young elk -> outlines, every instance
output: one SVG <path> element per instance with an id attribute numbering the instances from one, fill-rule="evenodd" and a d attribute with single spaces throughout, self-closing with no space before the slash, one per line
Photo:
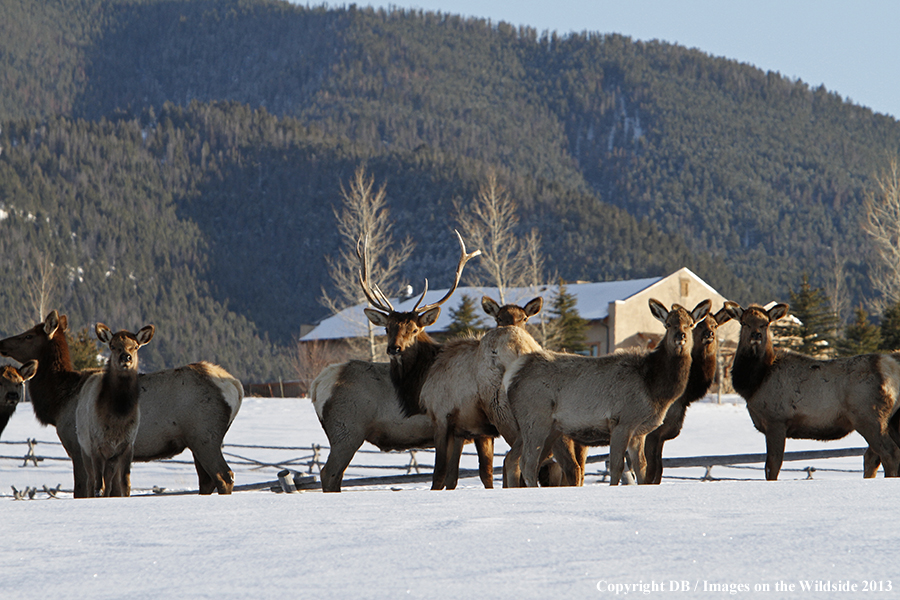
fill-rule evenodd
<path id="1" fill-rule="evenodd" d="M 543 300 L 542 297 L 537 297 L 531 300 L 522 307 L 515 304 L 506 304 L 502 306 L 494 300 L 488 296 L 483 296 L 482 301 L 482 307 L 485 313 L 494 318 L 498 327 L 509 326 L 515 326 L 524 327 L 529 318 L 539 313 L 542 307 Z"/>
<path id="2" fill-rule="evenodd" d="M 109 346 L 110 356 L 106 366 L 101 372 L 93 375 L 84 383 L 76 411 L 76 429 L 86 472 L 89 493 L 94 496 L 130 496 L 130 469 L 140 420 L 138 372 L 138 350 L 152 339 L 155 327 L 149 325 L 134 333 L 123 330 L 114 334 L 104 323 L 97 323 L 95 330 L 98 339 Z"/>
<path id="3" fill-rule="evenodd" d="M 579 486 L 583 484 L 584 467 L 587 457 L 588 447 L 574 442 L 563 436 L 553 446 L 552 457 L 548 457 L 541 465 L 539 478 L 542 486 Z M 494 318 L 498 327 L 509 326 L 516 326 L 524 328 L 529 318 L 539 313 L 542 307 L 543 300 L 540 296 L 531 300 L 522 307 L 515 304 L 506 304 L 502 306 L 487 295 L 482 297 L 482 307 L 486 314 Z M 511 487 L 506 474 L 504 470 L 504 487 Z M 507 442 L 512 443 L 509 435 L 515 435 L 515 430 L 504 436 Z"/>
<path id="4" fill-rule="evenodd" d="M 669 408 L 662 425 L 647 435 L 645 439 L 644 452 L 647 462 L 646 483 L 657 484 L 661 482 L 663 469 L 662 462 L 663 443 L 677 437 L 682 429 L 687 409 L 692 403 L 704 397 L 715 379 L 717 370 L 717 353 L 718 349 L 717 330 L 719 326 L 732 318 L 724 308 L 714 315 L 710 314 L 697 323 L 693 331 L 693 346 L 690 372 L 685 391 Z"/>
<path id="5" fill-rule="evenodd" d="M 767 310 L 758 304 L 744 308 L 733 302 L 725 302 L 725 310 L 742 325 L 732 369 L 733 388 L 744 398 L 754 426 L 765 435 L 767 452 L 765 470 L 766 480 L 776 480 L 782 465 L 786 438 L 828 440 L 840 439 L 856 429 L 869 444 L 864 465 L 864 478 L 875 477 L 879 459 L 883 464 L 886 477 L 898 476 L 900 450 L 890 434 L 889 420 L 897 408 L 897 400 L 900 393 L 900 365 L 889 355 L 870 354 L 829 360 L 821 360 L 789 351 L 774 350 L 770 324 L 788 314 L 788 304 L 778 304 Z"/>
<path id="6" fill-rule="evenodd" d="M 188 447 L 193 454 L 201 494 L 228 494 L 232 492 L 234 481 L 233 474 L 222 454 L 222 442 L 242 403 L 243 389 L 240 382 L 219 366 L 205 362 L 198 362 L 174 369 L 139 375 L 141 420 L 134 446 L 134 460 L 147 461 L 174 456 Z M 40 323 L 18 335 L 0 340 L 0 354 L 22 363 L 35 358 L 41 367 L 27 385 L 36 418 L 43 424 L 56 426 L 57 434 L 73 464 L 74 494 L 77 499 L 90 495 L 76 428 L 76 411 L 82 387 L 97 372 L 74 370 L 65 333 L 68 325 L 66 316 L 54 310 Z"/>
<path id="7" fill-rule="evenodd" d="M 8 365 L 0 367 L 0 435 L 2 433 L 23 397 L 24 382 L 32 378 L 37 370 L 38 362 L 31 359 L 18 368 Z"/>
<path id="8" fill-rule="evenodd" d="M 521 456 L 521 473 L 527 486 L 535 487 L 543 451 L 563 435 L 584 446 L 610 442 L 610 485 L 617 485 L 623 472 L 626 451 L 631 447 L 639 482 L 645 482 L 644 436 L 659 426 L 672 403 L 684 393 L 690 370 L 693 326 L 709 312 L 710 300 L 702 301 L 691 313 L 676 303 L 669 311 L 658 300 L 650 299 L 649 304 L 652 315 L 666 325 L 666 333 L 656 349 L 648 353 L 635 352 L 593 357 L 546 352 L 535 353 L 519 359 L 506 373 L 504 381 L 509 401 L 519 428 L 519 434 L 503 465 L 511 471 L 510 481 L 518 481 L 519 460 Z"/>
<path id="9" fill-rule="evenodd" d="M 362 240 L 356 249 L 361 265 L 359 278 L 362 289 L 372 307 L 364 310 L 368 319 L 374 324 L 385 328 L 387 339 L 387 351 L 390 358 L 390 374 L 406 416 L 427 413 L 427 409 L 420 402 L 421 393 L 444 346 L 431 338 L 425 331 L 425 327 L 432 325 L 439 317 L 441 305 L 447 301 L 458 286 L 465 264 L 474 257 L 480 255 L 480 249 L 468 254 L 460 234 L 456 232 L 461 251 L 453 284 L 444 297 L 432 304 L 420 306 L 427 292 L 427 279 L 423 294 L 410 312 L 397 312 L 378 286 L 369 283 L 367 265 L 366 244 Z M 461 443 L 450 443 L 450 437 L 444 432 L 434 431 L 436 454 L 433 487 L 447 485 L 446 474 L 458 462 L 462 447 Z M 475 442 L 478 449 L 481 479 L 485 487 L 492 487 L 493 438 L 489 435 L 475 435 Z M 454 479 L 452 472 L 450 480 Z"/>

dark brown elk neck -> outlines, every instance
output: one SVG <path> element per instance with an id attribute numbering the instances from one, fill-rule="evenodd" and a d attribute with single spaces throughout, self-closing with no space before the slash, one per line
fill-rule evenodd
<path id="1" fill-rule="evenodd" d="M 98 408 L 106 413 L 120 418 L 132 415 L 137 408 L 139 395 L 138 375 L 136 370 L 114 371 L 107 369 L 104 373 L 98 400 Z"/>
<path id="2" fill-rule="evenodd" d="M 48 341 L 35 358 L 40 365 L 35 375 L 27 384 L 35 416 L 44 425 L 56 425 L 60 413 L 68 403 L 73 402 L 86 374 L 74 370 L 65 336 L 60 333 Z"/>
<path id="3" fill-rule="evenodd" d="M 677 355 L 666 352 L 664 341 L 655 350 L 646 355 L 642 372 L 642 376 L 650 394 L 651 400 L 661 406 L 667 406 L 684 393 L 690 372 L 691 358 L 689 354 Z"/>
<path id="4" fill-rule="evenodd" d="M 704 397 L 715 379 L 717 367 L 716 352 L 716 344 L 704 344 L 700 342 L 695 342 L 689 375 L 685 390 L 679 401 L 686 405 Z"/>
<path id="5" fill-rule="evenodd" d="M 391 358 L 391 377 L 399 398 L 404 415 L 408 417 L 425 412 L 420 405 L 419 398 L 422 387 L 442 347 L 429 336 L 424 334 L 419 336 L 416 343 L 412 345 L 397 356 Z"/>
<path id="6" fill-rule="evenodd" d="M 758 353 L 740 343 L 737 348 L 732 367 L 732 384 L 736 392 L 746 399 L 751 398 L 756 392 L 769 374 L 776 357 L 771 342 Z"/>

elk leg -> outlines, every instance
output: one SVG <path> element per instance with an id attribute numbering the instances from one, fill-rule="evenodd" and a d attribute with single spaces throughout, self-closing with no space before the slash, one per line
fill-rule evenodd
<path id="1" fill-rule="evenodd" d="M 453 490 L 457 488 L 459 477 L 459 466 L 463 448 L 467 440 L 451 434 L 449 443 L 448 453 L 447 470 L 443 489 L 449 490 Z"/>
<path id="2" fill-rule="evenodd" d="M 455 453 L 454 442 L 455 436 L 452 435 L 450 425 L 447 421 L 435 422 L 434 440 L 435 444 L 435 460 L 432 484 L 432 490 L 440 490 L 444 489 L 448 473 L 450 456 Z"/>
<path id="3" fill-rule="evenodd" d="M 224 458 L 221 448 L 221 442 L 204 441 L 199 443 L 189 443 L 188 446 L 193 453 L 200 480 L 200 493 L 204 495 L 211 494 L 214 489 L 221 495 L 231 494 L 234 486 L 234 475 Z M 209 481 L 200 475 L 201 467 L 209 477 Z M 210 479 L 213 485 L 210 486 Z"/>
<path id="4" fill-rule="evenodd" d="M 331 428 L 327 428 L 326 433 L 329 440 L 330 448 L 329 454 L 325 464 L 321 469 L 320 475 L 323 492 L 340 492 L 343 475 L 350 462 L 365 440 L 361 432 L 345 435 L 340 436 L 332 435 Z"/>
<path id="5" fill-rule="evenodd" d="M 646 483 L 647 463 L 645 455 L 645 436 L 639 435 L 634 435 L 630 441 L 628 451 L 635 474 L 635 477 L 638 484 L 642 484 Z"/>
<path id="6" fill-rule="evenodd" d="M 552 452 L 558 466 L 561 471 L 560 481 L 559 485 L 568 486 L 579 486 L 583 484 L 583 459 L 578 455 L 586 451 L 586 447 L 576 443 L 568 437 L 559 437 L 552 447 Z"/>
<path id="7" fill-rule="evenodd" d="M 84 483 L 90 491 L 90 495 L 78 496 L 75 497 L 87 497 L 96 496 L 96 491 L 97 487 L 94 472 L 93 461 L 91 457 L 79 451 L 79 456 L 81 456 L 81 462 L 84 475 L 83 474 Z"/>
<path id="8" fill-rule="evenodd" d="M 864 468 L 864 478 L 872 478 L 876 477 L 878 468 L 881 464 L 881 460 L 878 454 L 870 446 L 866 450 L 864 454 L 863 464 Z"/>
<path id="9" fill-rule="evenodd" d="M 647 466 L 646 469 L 646 484 L 660 484 L 663 470 L 662 465 L 662 453 L 664 442 L 659 429 L 650 432 L 645 438 L 644 451 Z"/>
<path id="10" fill-rule="evenodd" d="M 522 453 L 522 449 L 521 436 L 513 442 L 509 451 L 504 458 L 503 465 L 503 488 L 522 487 L 523 483 L 519 460 Z"/>
<path id="11" fill-rule="evenodd" d="M 94 483 L 88 482 L 87 465 L 91 458 L 83 455 L 82 450 L 75 436 L 74 426 L 71 428 L 72 438 L 67 435 L 68 429 L 57 427 L 57 433 L 62 444 L 67 454 L 70 458 L 72 462 L 73 472 L 73 496 L 76 498 L 85 498 L 94 496 Z"/>
<path id="12" fill-rule="evenodd" d="M 494 439 L 490 436 L 479 436 L 475 438 L 475 444 L 479 462 L 479 476 L 486 490 L 487 489 L 493 489 L 493 468 L 494 446 Z"/>
<path id="13" fill-rule="evenodd" d="M 618 486 L 625 466 L 625 456 L 630 443 L 630 435 L 625 427 L 617 426 L 612 429 L 610 437 L 609 469 L 610 473 L 610 486 Z"/>
<path id="14" fill-rule="evenodd" d="M 783 462 L 786 434 L 784 427 L 778 426 L 769 426 L 765 432 L 767 453 L 765 468 L 765 475 L 767 480 L 772 481 L 777 480 Z"/>

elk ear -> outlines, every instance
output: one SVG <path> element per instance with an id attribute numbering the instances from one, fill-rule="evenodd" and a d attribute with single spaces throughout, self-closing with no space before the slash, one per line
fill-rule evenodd
<path id="1" fill-rule="evenodd" d="M 27 381 L 33 377 L 36 373 L 38 366 L 38 360 L 29 360 L 21 365 L 18 370 L 19 374 L 23 379 L 23 381 Z"/>
<path id="2" fill-rule="evenodd" d="M 649 298 L 649 304 L 650 310 L 653 316 L 665 324 L 669 312 L 663 304 L 654 298 Z"/>
<path id="3" fill-rule="evenodd" d="M 430 309 L 418 316 L 417 321 L 419 327 L 423 328 L 434 324 L 437 320 L 440 314 L 440 306 Z"/>
<path id="4" fill-rule="evenodd" d="M 51 339 L 59 327 L 59 317 L 57 311 L 53 309 L 47 316 L 43 324 L 43 328 L 46 335 Z"/>
<path id="5" fill-rule="evenodd" d="M 717 325 L 721 325 L 727 322 L 732 319 L 732 316 L 726 311 L 724 307 L 718 311 L 713 317 L 717 324 Z"/>
<path id="6" fill-rule="evenodd" d="M 525 314 L 529 318 L 539 313 L 542 307 L 543 301 L 543 297 L 536 297 L 527 303 L 524 307 Z"/>
<path id="7" fill-rule="evenodd" d="M 702 301 L 691 311 L 691 315 L 693 319 L 695 324 L 698 323 L 708 315 L 711 307 L 711 299 L 707 299 Z"/>
<path id="8" fill-rule="evenodd" d="M 68 329 L 68 323 L 67 316 L 62 314 L 59 318 L 59 328 L 62 332 L 66 332 Z"/>
<path id="9" fill-rule="evenodd" d="M 482 307 L 485 313 L 492 317 L 496 319 L 500 309 L 501 308 L 499 304 L 491 298 L 487 296 L 483 296 L 481 301 Z"/>
<path id="10" fill-rule="evenodd" d="M 724 304 L 723 309 L 730 317 L 740 322 L 744 310 L 738 303 L 731 301 L 726 301 Z"/>
<path id="11" fill-rule="evenodd" d="M 95 327 L 95 332 L 97 337 L 101 342 L 105 344 L 109 344 L 113 337 L 113 334 L 109 328 L 109 327 L 102 323 L 98 322 Z"/>
<path id="12" fill-rule="evenodd" d="M 375 325 L 383 327 L 387 327 L 388 323 L 388 315 L 382 312 L 375 309 L 367 308 L 363 310 L 368 319 Z"/>
<path id="13" fill-rule="evenodd" d="M 783 303 L 779 303 L 769 309 L 768 314 L 770 322 L 776 321 L 788 315 L 789 309 L 789 305 Z"/>
<path id="14" fill-rule="evenodd" d="M 152 325 L 148 325 L 139 330 L 135 337 L 139 344 L 141 346 L 145 345 L 151 341 L 155 332 L 155 327 Z"/>

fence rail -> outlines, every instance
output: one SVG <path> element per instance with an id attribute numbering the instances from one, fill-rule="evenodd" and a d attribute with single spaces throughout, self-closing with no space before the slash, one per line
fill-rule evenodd
<path id="1" fill-rule="evenodd" d="M 250 471 L 267 468 L 280 468 L 279 479 L 235 486 L 234 491 L 266 490 L 283 491 L 315 490 L 321 488 L 317 476 L 323 465 L 322 457 L 330 450 L 323 446 L 280 446 L 233 444 L 224 444 L 223 451 L 233 466 L 248 467 Z M 409 451 L 409 464 L 369 464 L 351 463 L 350 468 L 356 471 L 390 470 L 407 472 L 391 475 L 345 477 L 341 487 L 389 486 L 430 482 L 433 465 L 418 463 L 417 453 L 433 453 L 432 449 Z M 763 463 L 767 457 L 764 453 L 719 455 L 671 458 L 663 458 L 664 469 L 691 468 L 706 468 L 705 476 L 690 479 L 712 480 L 711 471 L 714 467 L 735 467 Z M 44 455 L 35 452 L 41 445 L 62 446 L 59 442 L 29 439 L 25 441 L 0 441 L 0 445 L 8 447 L 26 446 L 25 453 L 17 455 L 10 452 L 0 452 L 0 459 L 22 462 L 22 467 L 44 461 L 69 461 L 69 457 Z M 791 462 L 862 456 L 866 448 L 843 448 L 821 450 L 784 452 L 784 462 Z M 280 460 L 259 460 L 247 455 L 249 450 L 271 450 L 304 454 Z M 35 497 L 35 493 L 45 493 L 55 498 L 58 492 L 72 491 L 53 488 L 50 492 L 33 489 L 22 492 L 13 488 L 15 498 Z M 609 454 L 598 454 L 587 457 L 588 464 L 607 463 Z M 153 487 L 153 492 L 160 495 L 192 494 L 198 491 L 170 491 Z M 478 470 L 461 468 L 459 474 L 460 479 L 478 477 Z M 193 466 L 193 461 L 174 458 L 157 461 L 163 463 Z M 377 450 L 362 449 L 357 455 L 385 455 Z M 598 473 L 604 480 L 608 475 L 608 467 Z M 808 467 L 800 470 L 806 471 L 809 478 L 816 469 Z M 240 454 L 229 450 L 239 450 Z"/>

